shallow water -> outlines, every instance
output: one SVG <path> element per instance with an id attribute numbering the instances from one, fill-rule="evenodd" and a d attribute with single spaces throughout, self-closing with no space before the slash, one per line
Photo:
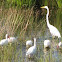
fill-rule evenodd
<path id="1" fill-rule="evenodd" d="M 42 37 L 42 38 L 38 38 L 38 40 L 37 40 L 37 55 L 36 55 L 36 58 L 32 60 L 30 60 L 26 58 L 25 54 L 26 55 L 26 46 L 22 44 L 22 57 L 21 58 L 22 59 L 22 62 L 36 62 L 37 61 L 38 62 L 38 60 L 39 58 L 43 60 L 43 62 L 46 62 L 47 59 L 48 59 L 48 60 L 50 62 L 50 61 L 54 61 L 54 62 L 61 62 L 62 61 L 62 59 L 59 59 L 62 58 L 61 56 L 59 55 L 60 53 L 57 50 L 55 45 L 54 48 L 51 48 L 48 52 L 46 52 L 46 54 L 44 54 L 43 41 L 44 40 L 43 38 L 45 37 Z M 17 52 L 18 52 L 18 50 L 20 50 L 20 47 L 17 48 Z M 20 51 L 18 55 L 18 57 L 20 57 Z M 18 62 L 20 62 L 20 60 L 18 59 Z M 12 62 L 14 62 L 13 60 Z M 50 55 L 50 54 L 52 54 Z M 46 58 L 48 58 L 46 59 Z M 51 39 L 51 38 L 50 39 Z M 50 51 L 51 51 L 51 52 Z M 52 58 L 52 59 L 51 58 Z M 54 59 L 53 58 L 54 58 Z"/>
<path id="2" fill-rule="evenodd" d="M 44 35 L 45 36 L 42 36 L 38 38 L 37 39 L 36 43 L 37 47 L 37 54 L 35 58 L 31 60 L 30 61 L 27 57 L 26 59 L 26 47 L 25 43 L 21 43 L 20 45 L 20 42 L 17 46 L 15 53 L 17 53 L 17 61 L 20 62 L 21 61 L 22 62 L 53 62 L 51 61 L 56 62 L 61 62 L 62 60 L 62 53 L 61 53 L 57 50 L 56 43 L 58 42 L 55 42 L 59 40 L 58 39 L 52 40 L 52 38 L 51 34 L 50 34 L 48 29 L 47 29 Z M 47 50 L 45 55 L 43 44 L 43 43 L 45 39 L 51 39 L 49 40 L 53 41 L 54 44 L 51 44 L 52 47 L 51 48 L 48 52 Z M 14 62 L 14 56 L 12 59 L 12 62 Z M 41 58 L 41 61 L 40 60 Z"/>
<path id="3" fill-rule="evenodd" d="M 37 54 L 35 59 L 31 60 L 26 59 L 26 55 L 25 57 L 26 51 L 26 46 L 24 45 L 22 45 L 22 56 L 23 54 L 22 58 L 24 59 L 24 62 L 28 62 L 26 61 L 30 62 L 34 62 L 38 61 L 36 62 L 39 62 L 39 58 L 43 60 L 43 62 L 46 62 L 46 60 L 49 62 L 53 61 L 54 62 L 61 62 L 62 60 L 62 53 L 61 56 L 59 50 L 58 52 L 56 45 L 57 47 L 56 43 L 58 42 L 55 42 L 59 40 L 58 39 L 52 40 L 52 37 L 50 33 L 47 32 L 49 32 L 47 28 L 47 30 L 45 36 L 44 36 L 38 38 L 36 43 L 37 47 Z M 45 55 L 44 50 L 43 43 L 45 39 L 51 39 L 49 40 L 53 41 L 54 45 L 53 43 L 51 48 L 48 52 L 47 51 Z M 49 38 L 49 36 L 50 36 L 50 37 Z M 36 60 L 36 61 L 35 61 L 35 60 Z"/>

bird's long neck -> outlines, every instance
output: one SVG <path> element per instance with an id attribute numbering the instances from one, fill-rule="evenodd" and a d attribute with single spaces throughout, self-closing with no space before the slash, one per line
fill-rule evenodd
<path id="1" fill-rule="evenodd" d="M 8 33 L 7 35 L 6 33 L 6 39 L 10 38 L 9 37 Z"/>
<path id="2" fill-rule="evenodd" d="M 36 46 L 36 38 L 34 38 L 34 46 Z"/>
<path id="3" fill-rule="evenodd" d="M 6 38 L 7 39 L 8 39 L 7 35 Z"/>
<path id="4" fill-rule="evenodd" d="M 47 7 L 47 12 L 46 17 L 47 25 L 49 28 L 49 18 L 48 20 L 49 13 L 49 9 Z"/>

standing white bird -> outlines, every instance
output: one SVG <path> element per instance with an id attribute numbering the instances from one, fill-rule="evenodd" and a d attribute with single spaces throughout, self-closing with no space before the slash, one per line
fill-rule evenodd
<path id="1" fill-rule="evenodd" d="M 45 40 L 44 43 L 44 48 L 49 48 L 50 50 L 51 46 L 51 41 L 49 40 Z"/>
<path id="2" fill-rule="evenodd" d="M 26 41 L 26 47 L 27 49 L 31 47 L 33 42 L 31 40 L 27 40 L 29 41 Z"/>
<path id="3" fill-rule="evenodd" d="M 6 34 L 6 39 L 1 40 L 0 43 L 1 46 L 9 44 L 8 43 L 8 37 L 9 39 L 8 34 Z"/>
<path id="4" fill-rule="evenodd" d="M 57 36 L 59 38 L 59 42 L 61 37 L 60 33 L 57 28 L 50 24 L 48 18 L 49 14 L 49 10 L 48 6 L 44 6 L 40 8 L 44 8 L 47 9 L 46 19 L 48 28 L 49 28 L 50 32 L 53 37 Z"/>
<path id="5" fill-rule="evenodd" d="M 26 53 L 26 57 L 31 58 L 33 58 L 36 53 L 37 48 L 36 47 L 36 38 L 34 38 L 34 46 L 30 47 L 27 51 Z"/>

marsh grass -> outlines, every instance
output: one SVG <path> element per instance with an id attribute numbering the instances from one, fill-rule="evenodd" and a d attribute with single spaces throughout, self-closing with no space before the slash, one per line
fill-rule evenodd
<path id="1" fill-rule="evenodd" d="M 24 50 L 26 50 L 25 46 L 26 40 L 32 39 L 34 37 L 38 38 L 43 36 L 46 29 L 46 27 L 45 18 L 44 20 L 41 16 L 42 19 L 38 19 L 38 13 L 37 11 L 35 15 L 33 15 L 34 13 L 33 8 L 29 9 L 30 8 L 26 9 L 21 9 L 23 10 L 20 9 L 18 10 L 14 8 L 8 8 L 10 9 L 1 10 L 0 13 L 0 40 L 5 38 L 5 34 L 7 33 L 11 36 L 13 36 L 18 37 L 18 41 L 15 43 L 11 44 L 11 47 L 10 44 L 3 46 L 3 50 L 1 46 L 0 47 L 0 62 L 26 62 L 25 59 L 26 59 L 25 55 L 26 51 Z M 43 41 L 40 41 L 42 42 L 37 44 L 37 51 L 38 49 L 37 53 L 38 51 L 36 58 L 34 62 L 36 61 L 37 62 L 44 62 L 44 56 L 43 45 Z M 50 62 L 53 62 L 51 61 L 55 62 L 55 58 L 52 58 L 52 52 L 53 48 L 50 52 Z M 45 59 L 45 62 L 49 62 L 49 54 L 48 54 Z"/>
<path id="2" fill-rule="evenodd" d="M 34 34 L 39 35 L 35 33 L 38 33 L 37 32 L 38 28 L 39 29 L 41 33 L 41 30 L 39 28 L 41 24 L 40 22 L 39 26 L 36 21 L 34 23 L 34 17 L 33 12 L 34 14 L 33 9 L 34 8 L 30 9 L 28 9 L 24 10 L 26 9 L 20 10 L 22 9 L 18 10 L 17 10 L 13 8 L 11 8 L 3 10 L 3 8 L 1 8 L 2 10 L 0 12 L 0 16 L 1 14 L 0 19 L 0 40 L 4 39 L 7 32 L 10 36 L 20 37 L 19 38 L 18 37 L 19 41 L 13 44 L 12 43 L 10 47 L 10 44 L 3 46 L 3 50 L 1 46 L 0 47 L 0 62 L 16 62 L 20 61 L 24 62 L 24 58 L 22 54 L 23 54 L 22 51 L 23 53 L 22 49 L 23 51 L 22 47 L 23 49 L 22 44 L 26 45 L 25 44 L 25 41 L 28 36 L 31 40 L 31 37 L 35 37 L 33 36 L 36 35 Z"/>

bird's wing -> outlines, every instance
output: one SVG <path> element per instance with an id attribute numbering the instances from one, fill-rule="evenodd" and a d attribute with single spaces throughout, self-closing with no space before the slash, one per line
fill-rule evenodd
<path id="1" fill-rule="evenodd" d="M 5 45 L 8 44 L 8 40 L 7 39 L 3 39 L 2 41 L 1 39 L 0 45 L 4 45 L 5 43 Z"/>
<path id="2" fill-rule="evenodd" d="M 34 46 L 33 46 L 29 48 L 26 54 L 28 55 L 32 53 L 34 48 Z"/>
<path id="3" fill-rule="evenodd" d="M 49 28 L 52 35 L 55 35 L 61 37 L 60 33 L 57 28 L 52 25 L 51 24 Z"/>

